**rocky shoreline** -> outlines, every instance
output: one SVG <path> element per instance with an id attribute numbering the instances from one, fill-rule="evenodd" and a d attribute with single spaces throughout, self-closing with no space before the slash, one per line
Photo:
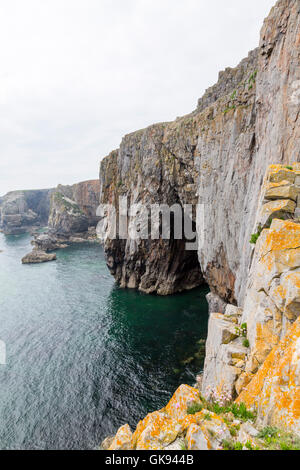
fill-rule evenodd
<path id="1" fill-rule="evenodd" d="M 19 234 L 29 232 L 33 237 L 32 243 L 34 249 L 21 259 L 23 264 L 34 264 L 57 260 L 54 251 L 76 243 L 93 242 L 98 242 L 96 231 L 96 226 L 99 219 L 96 215 L 96 211 L 99 204 L 99 180 L 90 180 L 70 186 L 59 185 L 55 190 L 27 191 L 18 191 L 9 193 L 0 200 L 0 229 L 7 235 Z M 38 228 L 47 226 L 47 232 L 39 233 Z M 38 213 L 32 212 L 33 202 Z"/>
<path id="2" fill-rule="evenodd" d="M 100 243 L 99 239 L 97 238 L 96 229 L 95 227 L 89 227 L 87 232 L 77 233 L 67 236 L 59 235 L 54 231 L 49 230 L 41 234 L 37 233 L 33 234 L 33 239 L 31 243 L 33 246 L 33 250 L 22 258 L 22 264 L 33 264 L 47 262 L 56 260 L 56 253 L 53 252 L 75 244 L 88 243 Z"/>

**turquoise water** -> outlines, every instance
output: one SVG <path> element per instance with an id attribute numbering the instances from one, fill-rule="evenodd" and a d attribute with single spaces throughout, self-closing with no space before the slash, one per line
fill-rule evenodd
<path id="1" fill-rule="evenodd" d="M 7 344 L 7 365 L 0 365 L 0 449 L 87 449 L 96 447 L 103 438 L 112 433 L 121 425 L 127 422 L 133 427 L 146 414 L 165 405 L 180 383 L 193 384 L 195 375 L 203 365 L 203 359 L 182 364 L 199 350 L 198 340 L 206 337 L 208 315 L 204 289 L 198 289 L 189 293 L 165 298 L 144 295 L 134 291 L 118 289 L 107 269 L 101 247 L 97 245 L 81 245 L 70 247 L 57 253 L 58 261 L 37 265 L 22 265 L 20 260 L 30 249 L 30 235 L 6 237 L 0 233 L 0 334 L 0 339 Z"/>

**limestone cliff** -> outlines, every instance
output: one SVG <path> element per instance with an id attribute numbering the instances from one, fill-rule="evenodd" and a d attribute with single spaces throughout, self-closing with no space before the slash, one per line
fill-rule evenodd
<path id="1" fill-rule="evenodd" d="M 98 241 L 96 235 L 96 226 L 99 219 L 96 215 L 97 208 L 99 204 L 99 180 L 91 180 L 68 186 L 59 185 L 51 194 L 49 206 L 49 218 L 47 219 L 48 231 L 41 234 L 36 232 L 32 242 L 33 250 L 22 259 L 22 264 L 27 264 L 40 263 L 50 261 L 54 261 L 57 256 L 53 253 L 48 253 L 61 248 L 64 248 L 73 243 L 79 243 L 87 241 Z"/>
<path id="2" fill-rule="evenodd" d="M 251 242 L 255 245 L 247 288 L 244 309 L 228 304 L 224 313 L 214 313 L 210 315 L 203 377 L 198 377 L 198 389 L 181 385 L 165 408 L 149 414 L 137 424 L 136 430 L 132 433 L 128 425 L 122 426 L 114 437 L 105 440 L 101 447 L 110 450 L 224 450 L 263 449 L 300 450 L 300 220 L 298 213 L 300 198 L 300 163 L 291 166 L 273 165 L 268 168 L 261 192 L 260 203 L 257 210 L 256 225 L 257 232 L 252 234 Z"/>
<path id="3" fill-rule="evenodd" d="M 204 278 L 214 293 L 227 302 L 242 305 L 244 301 L 247 277 L 251 262 L 251 249 L 249 239 L 255 221 L 257 202 L 267 165 L 273 163 L 289 163 L 300 161 L 299 146 L 299 110 L 300 68 L 299 49 L 300 33 L 298 0 L 280 0 L 272 10 L 263 27 L 259 47 L 235 69 L 227 69 L 220 74 L 218 83 L 207 91 L 194 112 L 173 122 L 154 125 L 124 137 L 120 147 L 102 161 L 100 173 L 101 202 L 115 205 L 118 211 L 118 195 L 127 196 L 130 204 L 138 203 L 191 204 L 203 203 L 205 208 L 204 226 L 198 228 L 198 233 L 203 241 L 197 252 L 185 252 L 185 240 L 105 240 L 105 249 L 110 270 L 122 287 L 135 287 L 145 292 L 165 294 L 194 287 L 202 283 Z"/>
<path id="4" fill-rule="evenodd" d="M 52 190 L 47 189 L 41 190 L 14 191 L 7 193 L 4 197 L 0 198 L 0 229 L 6 234 L 15 234 L 24 233 L 31 230 L 34 227 L 46 225 L 47 226 L 50 208 L 50 198 Z"/>
<path id="5" fill-rule="evenodd" d="M 197 390 L 182 385 L 164 409 L 150 414 L 139 423 L 134 433 L 125 425 L 106 445 L 111 449 L 179 449 L 183 444 L 189 449 L 224 449 L 224 442 L 236 432 L 228 408 L 220 407 L 219 403 L 237 401 L 230 407 L 231 413 L 243 412 L 247 419 L 252 412 L 256 429 L 248 423 L 239 429 L 239 444 L 260 447 L 258 430 L 267 425 L 272 425 L 300 436 L 299 316 L 300 312 L 300 124 L 300 0 L 279 0 L 271 11 L 262 28 L 259 48 L 251 53 L 236 69 L 228 69 L 220 74 L 219 82 L 200 99 L 196 111 L 171 123 L 158 124 L 124 137 L 119 150 L 112 152 L 101 164 L 100 178 L 101 202 L 117 206 L 118 195 L 127 195 L 131 204 L 136 202 L 173 204 L 202 203 L 205 209 L 204 225 L 197 226 L 200 243 L 197 252 L 185 252 L 182 242 L 114 240 L 104 237 L 108 264 L 113 275 L 122 286 L 136 287 L 145 292 L 170 293 L 195 286 L 205 280 L 211 288 L 210 307 L 222 309 L 210 315 L 204 373 Z M 211 412 L 222 409 L 226 416 L 217 416 Z M 247 412 L 244 403 L 253 410 Z M 191 418 L 189 408 L 194 410 Z"/>
<path id="6" fill-rule="evenodd" d="M 99 204 L 99 180 L 91 180 L 89 181 L 81 182 L 72 186 L 67 186 L 59 185 L 52 195 L 51 198 L 50 212 L 48 224 L 49 228 L 58 235 L 64 235 L 69 236 L 73 234 L 86 232 L 89 227 L 95 227 L 98 221 L 96 215 L 96 211 Z"/>
<path id="7" fill-rule="evenodd" d="M 202 384 L 202 393 L 207 399 L 219 397 L 225 392 L 233 399 L 238 396 L 238 402 L 245 402 L 257 409 L 259 422 L 265 425 L 275 425 L 291 430 L 300 436 L 300 381 L 299 364 L 300 268 L 300 220 L 298 216 L 298 208 L 300 201 L 300 165 L 295 163 L 292 167 L 273 165 L 269 167 L 263 184 L 257 213 L 255 231 L 250 239 L 255 245 L 243 309 L 227 306 L 224 316 L 216 312 L 210 315 L 204 372 Z"/>

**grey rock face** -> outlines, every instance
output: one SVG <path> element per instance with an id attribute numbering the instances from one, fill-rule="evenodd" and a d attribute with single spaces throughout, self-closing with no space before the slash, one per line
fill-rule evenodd
<path id="1" fill-rule="evenodd" d="M 224 314 L 226 309 L 227 303 L 223 301 L 220 297 L 215 294 L 211 293 L 209 293 L 206 297 L 208 303 L 209 309 L 209 313 L 215 313 L 215 312 Z"/>
<path id="2" fill-rule="evenodd" d="M 44 190 L 14 191 L 7 194 L 0 199 L 0 229 L 6 234 L 17 234 L 29 231 L 34 227 L 37 226 L 47 225 L 50 207 L 50 197 L 52 190 L 48 189 Z"/>
<path id="3" fill-rule="evenodd" d="M 86 216 L 80 208 L 76 203 L 76 202 L 64 195 L 60 192 L 56 192 L 52 195 L 51 202 L 51 210 L 49 220 L 49 227 L 59 234 L 69 234 L 81 232 L 84 232 L 88 230 L 88 220 Z"/>
<path id="4" fill-rule="evenodd" d="M 69 236 L 75 234 L 87 232 L 89 227 L 96 226 L 99 219 L 96 215 L 96 211 L 99 204 L 99 180 L 92 180 L 69 186 L 65 186 L 59 185 L 53 193 L 51 197 L 51 205 L 48 225 L 52 232 L 58 235 Z"/>
<path id="5" fill-rule="evenodd" d="M 197 110 L 171 123 L 158 124 L 126 136 L 123 140 L 119 149 L 113 152 L 102 161 L 100 175 L 101 202 L 112 204 L 117 208 L 118 195 L 127 195 L 129 203 L 204 204 L 204 226 L 198 227 L 199 240 L 198 260 L 195 252 L 186 253 L 184 244 L 177 241 L 152 240 L 134 241 L 106 240 L 104 245 L 110 270 L 122 287 L 135 287 L 145 292 L 171 293 L 199 285 L 205 279 L 212 291 L 227 303 L 243 305 L 252 252 L 249 240 L 254 228 L 260 190 L 267 165 L 275 163 L 290 163 L 300 160 L 300 128 L 299 124 L 300 66 L 298 47 L 300 34 L 299 4 L 298 0 L 280 0 L 272 10 L 263 27 L 259 48 L 254 51 L 235 69 L 228 69 L 220 75 L 218 84 L 211 88 L 199 102 Z"/>
<path id="6" fill-rule="evenodd" d="M 240 313 L 236 307 L 230 306 L 225 316 L 218 313 L 212 313 L 209 320 L 204 371 L 202 383 L 202 393 L 208 399 L 212 398 L 219 402 L 224 393 L 229 401 L 236 397 L 235 383 L 244 370 L 247 350 L 243 345 L 242 338 L 239 337 L 238 326 L 235 316 L 239 317 Z"/>

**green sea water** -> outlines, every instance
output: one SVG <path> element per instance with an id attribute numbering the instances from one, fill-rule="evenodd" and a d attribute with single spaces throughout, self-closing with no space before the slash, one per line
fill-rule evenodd
<path id="1" fill-rule="evenodd" d="M 128 422 L 133 428 L 147 413 L 163 407 L 181 383 L 194 384 L 196 374 L 203 366 L 203 350 L 197 360 L 191 360 L 199 350 L 198 341 L 206 338 L 208 314 L 205 296 L 208 289 L 202 288 L 184 294 L 167 297 L 147 296 L 135 291 L 118 289 L 107 269 L 102 248 L 98 245 L 77 245 L 57 252 L 57 261 L 38 265 L 22 265 L 20 260 L 30 249 L 30 235 L 8 236 L 0 235 L 0 319 L 0 339 L 6 343 L 7 356 L 6 365 L 0 365 L 0 449 L 90 449 L 98 446 L 103 438 L 115 432 L 119 426 Z"/>

